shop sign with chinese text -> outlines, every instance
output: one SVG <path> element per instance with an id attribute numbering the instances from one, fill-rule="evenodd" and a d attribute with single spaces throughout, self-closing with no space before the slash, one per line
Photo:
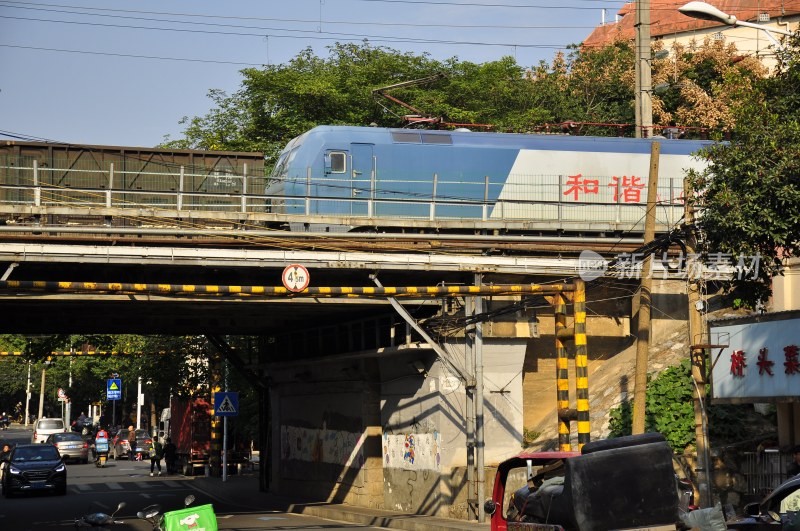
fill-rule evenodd
<path id="1" fill-rule="evenodd" d="M 724 338 L 725 348 L 714 348 L 710 350 L 712 393 L 713 399 L 723 401 L 764 402 L 798 395 L 800 388 L 800 312 L 780 312 L 769 314 L 715 321 L 710 324 L 710 335 L 712 343 L 717 342 L 712 338 Z"/>

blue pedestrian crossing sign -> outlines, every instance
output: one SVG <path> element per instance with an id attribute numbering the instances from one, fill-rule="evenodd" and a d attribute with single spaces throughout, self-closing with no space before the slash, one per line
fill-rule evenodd
<path id="1" fill-rule="evenodd" d="M 122 386 L 121 383 L 121 379 L 107 379 L 107 400 L 121 400 L 121 390 Z"/>
<path id="2" fill-rule="evenodd" d="M 214 416 L 238 416 L 238 392 L 216 392 L 214 395 Z"/>

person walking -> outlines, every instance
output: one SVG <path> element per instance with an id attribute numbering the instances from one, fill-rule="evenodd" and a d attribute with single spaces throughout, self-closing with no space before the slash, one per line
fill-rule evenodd
<path id="1" fill-rule="evenodd" d="M 161 476 L 162 472 L 161 464 L 160 462 L 163 457 L 164 453 L 164 448 L 160 441 L 158 440 L 158 436 L 154 434 L 153 439 L 152 447 L 150 452 L 151 468 L 150 476 L 153 477 L 155 468 L 159 469 L 158 470 L 158 476 Z"/>
<path id="2" fill-rule="evenodd" d="M 136 460 L 136 434 L 133 425 L 128 426 L 129 455 L 129 460 Z"/>
<path id="3" fill-rule="evenodd" d="M 176 462 L 177 450 L 176 445 L 172 442 L 171 438 L 168 437 L 164 446 L 164 455 L 166 466 L 167 474 L 172 474 L 176 472 Z"/>

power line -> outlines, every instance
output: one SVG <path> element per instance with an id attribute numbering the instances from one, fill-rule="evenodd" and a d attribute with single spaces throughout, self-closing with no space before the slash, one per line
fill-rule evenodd
<path id="1" fill-rule="evenodd" d="M 128 54 L 79 50 L 75 50 L 51 48 L 27 46 L 6 44 L 0 43 L 0 47 L 56 52 L 93 55 L 132 58 L 137 58 L 155 60 L 194 62 L 202 63 L 225 64 L 245 66 L 263 66 L 263 64 L 242 62 L 226 61 L 203 59 L 181 58 L 171 57 Z"/>
<path id="2" fill-rule="evenodd" d="M 438 28 L 457 29 L 517 29 L 521 30 L 538 29 L 591 29 L 596 26 L 592 26 L 514 25 L 449 24 L 412 23 L 344 20 L 275 18 L 259 17 L 250 17 L 168 12 L 129 10 L 125 10 L 53 4 L 33 4 L 11 5 L 22 3 L 12 1 L 0 0 L 0 4 L 4 4 L 15 9 L 24 9 L 68 14 L 107 17 L 175 23 L 256 29 L 261 29 L 256 26 L 251 26 L 205 22 L 194 22 L 175 20 L 168 20 L 134 16 L 97 13 L 92 13 L 85 11 L 66 11 L 66 9 L 110 12 L 119 13 L 212 19 L 254 21 L 298 23 L 319 25 L 319 23 L 341 25 Z M 33 5 L 45 7 L 29 7 Z"/>
<path id="3" fill-rule="evenodd" d="M 589 10 L 602 9 L 599 7 L 582 7 L 558 5 L 528 4 L 514 4 L 492 3 L 454 1 L 409 0 L 408 0 L 359 0 L 359 1 L 371 3 L 392 3 L 411 4 L 435 6 L 439 5 L 446 6 L 471 7 L 511 8 L 532 9 L 572 9 Z M 594 0 L 601 2 L 606 2 L 618 5 L 620 4 L 611 0 Z"/>
<path id="4" fill-rule="evenodd" d="M 277 28 L 259 28 L 265 31 L 274 32 L 298 33 L 303 35 L 284 35 L 268 34 L 272 38 L 288 38 L 310 40 L 332 40 L 357 41 L 370 40 L 376 42 L 396 43 L 435 44 L 481 46 L 496 46 L 507 47 L 514 46 L 524 48 L 562 49 L 568 45 L 555 45 L 521 44 L 490 42 L 445 40 L 374 35 L 364 35 L 360 34 Z M 107 28 L 178 32 L 183 33 L 223 35 L 228 36 L 264 37 L 264 33 L 238 32 L 233 32 L 179 28 L 156 27 L 90 22 L 46 19 L 0 15 L 0 18 L 15 20 L 69 24 Z"/>

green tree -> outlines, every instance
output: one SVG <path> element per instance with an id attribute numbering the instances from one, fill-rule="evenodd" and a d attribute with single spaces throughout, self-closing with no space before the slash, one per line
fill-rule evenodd
<path id="1" fill-rule="evenodd" d="M 184 118 L 183 123 L 187 126 L 183 139 L 166 142 L 167 146 L 206 149 L 237 149 L 260 150 L 273 157 L 292 138 L 319 124 L 400 125 L 401 121 L 396 115 L 387 113 L 373 100 L 372 89 L 399 82 L 429 76 L 445 69 L 444 65 L 423 55 L 404 54 L 387 48 L 374 47 L 366 43 L 362 45 L 352 44 L 337 44 L 331 47 L 328 58 L 315 57 L 311 49 L 306 49 L 286 64 L 270 65 L 261 69 L 251 68 L 242 70 L 242 87 L 233 97 L 216 90 L 209 93 L 216 107 L 203 117 Z M 403 95 L 417 94 L 435 101 L 436 97 L 428 96 L 428 88 L 411 87 Z"/>
<path id="2" fill-rule="evenodd" d="M 749 257 L 760 255 L 759 271 L 745 274 L 730 283 L 741 299 L 753 305 L 768 298 L 771 293 L 771 279 L 780 272 L 783 260 L 797 255 L 800 250 L 800 172 L 800 51 L 800 36 L 795 35 L 788 42 L 784 51 L 779 54 L 780 63 L 774 76 L 762 79 L 754 83 L 755 90 L 741 90 L 731 93 L 737 103 L 731 108 L 735 121 L 733 141 L 717 145 L 706 151 L 711 164 L 704 172 L 692 173 L 690 179 L 697 194 L 696 204 L 699 209 L 701 229 L 707 239 L 707 252 Z"/>

